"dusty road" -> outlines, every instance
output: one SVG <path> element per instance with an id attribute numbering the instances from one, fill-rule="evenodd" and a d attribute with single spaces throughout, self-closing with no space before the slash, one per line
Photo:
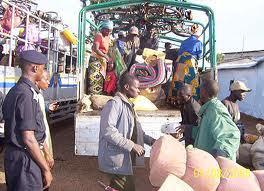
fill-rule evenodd
<path id="1" fill-rule="evenodd" d="M 104 174 L 98 171 L 97 159 L 96 157 L 78 156 L 74 156 L 74 129 L 73 120 L 69 120 L 51 127 L 51 131 L 53 143 L 54 151 L 55 165 L 53 170 L 54 180 L 52 186 L 50 190 L 53 191 L 103 191 L 103 189 L 98 185 L 97 180 L 101 180 L 105 183 L 108 183 L 107 178 Z M 143 169 L 136 169 L 136 184 L 139 191 L 149 191 L 153 189 L 149 182 L 148 177 L 149 172 L 147 168 L 141 168 Z M 0 191 L 5 190 L 4 178 L 3 153 L 0 156 Z M 147 167 L 147 161 L 145 166 Z"/>
<path id="2" fill-rule="evenodd" d="M 53 141 L 55 158 L 55 166 L 53 170 L 54 180 L 50 191 L 104 191 L 98 186 L 97 179 L 107 183 L 107 177 L 103 174 L 98 171 L 97 166 L 97 161 L 96 157 L 76 156 L 74 154 L 74 129 L 73 120 L 69 120 L 51 127 L 51 132 Z M 136 183 L 137 191 L 150 191 L 154 190 L 150 184 L 148 178 L 149 171 L 148 166 L 148 160 L 146 160 L 146 168 L 136 169 L 135 174 L 135 179 Z M 264 120 L 259 120 L 252 117 L 243 115 L 242 120 L 248 128 L 246 132 L 255 133 L 255 126 L 258 122 L 264 124 Z M 0 191 L 5 190 L 4 177 L 3 155 L 1 153 L 0 158 Z"/>

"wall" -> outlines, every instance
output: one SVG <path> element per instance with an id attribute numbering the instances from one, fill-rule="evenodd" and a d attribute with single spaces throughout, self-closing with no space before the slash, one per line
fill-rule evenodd
<path id="1" fill-rule="evenodd" d="M 264 78 L 263 74 L 264 70 L 264 64 L 262 63 L 253 67 L 247 68 L 224 69 L 220 69 L 218 72 L 219 76 L 219 80 L 220 90 L 219 97 L 221 100 L 228 96 L 230 94 L 229 89 L 230 80 L 234 79 L 237 80 L 243 81 L 248 87 L 252 89 L 252 91 L 248 93 L 245 99 L 241 102 L 239 102 L 240 110 L 242 112 L 255 117 L 264 119 L 264 87 L 263 82 L 264 84 Z"/>

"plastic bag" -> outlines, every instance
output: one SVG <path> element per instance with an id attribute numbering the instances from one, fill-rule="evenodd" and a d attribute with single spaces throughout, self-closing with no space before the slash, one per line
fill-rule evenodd
<path id="1" fill-rule="evenodd" d="M 257 170 L 264 170 L 264 126 L 260 124 L 257 124 L 256 127 L 260 135 L 256 142 L 252 145 L 250 152 L 252 157 L 252 161 L 253 167 Z"/>
<path id="2" fill-rule="evenodd" d="M 161 128 L 161 132 L 165 134 L 169 134 L 176 133 L 176 131 L 181 124 L 177 122 L 173 122 L 173 123 L 164 124 Z"/>
<path id="3" fill-rule="evenodd" d="M 170 174 L 166 179 L 158 191 L 193 191 L 193 189 L 186 183 L 180 179 L 176 176 L 172 174 Z"/>
<path id="4" fill-rule="evenodd" d="M 244 143 L 246 144 L 241 144 L 239 147 L 239 156 L 237 162 L 242 165 L 251 166 L 252 166 L 252 159 L 250 153 L 250 149 L 251 151 L 252 144 L 250 144 Z"/>
<path id="5" fill-rule="evenodd" d="M 84 94 L 83 98 L 78 102 L 77 107 L 77 112 L 82 113 L 89 112 L 87 111 L 92 111 L 93 109 L 91 107 L 92 101 L 91 103 L 90 97 L 92 96 Z"/>
<path id="6" fill-rule="evenodd" d="M 135 98 L 130 100 L 132 101 L 134 105 L 134 109 L 137 111 L 155 111 L 159 109 L 147 98 L 141 95 L 140 95 Z"/>
<path id="7" fill-rule="evenodd" d="M 77 37 L 67 28 L 63 30 L 62 33 L 68 41 L 74 45 L 77 45 L 78 41 Z"/>
<path id="8" fill-rule="evenodd" d="M 140 90 L 140 95 L 143 95 L 144 96 L 154 103 L 155 103 L 160 100 L 165 100 L 166 98 L 164 92 L 161 87 L 161 85 L 157 85 L 157 86 L 149 88 L 143 89 Z"/>
<path id="9" fill-rule="evenodd" d="M 147 48 L 144 48 L 143 53 L 144 54 L 142 54 L 144 58 L 153 57 L 151 56 L 155 55 L 156 59 L 159 58 L 163 60 L 165 60 L 165 58 L 166 54 L 164 52 L 151 49 Z"/>

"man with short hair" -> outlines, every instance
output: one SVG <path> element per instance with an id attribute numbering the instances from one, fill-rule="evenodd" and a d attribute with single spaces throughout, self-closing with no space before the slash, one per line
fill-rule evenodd
<path id="1" fill-rule="evenodd" d="M 230 91 L 231 91 L 230 95 L 223 100 L 222 101 L 222 102 L 227 108 L 232 118 L 232 119 L 236 124 L 240 132 L 241 136 L 241 143 L 243 143 L 245 142 L 244 138 L 245 130 L 244 123 L 243 125 L 240 121 L 240 113 L 239 106 L 237 102 L 237 101 L 241 101 L 245 99 L 246 93 L 251 91 L 251 89 L 250 89 L 241 81 L 235 80 L 237 81 L 233 81 L 230 86 Z"/>
<path id="2" fill-rule="evenodd" d="M 227 108 L 234 122 L 237 123 L 240 119 L 240 115 L 239 106 L 237 102 L 237 101 L 241 101 L 245 99 L 246 93 L 252 91 L 241 81 L 235 81 L 231 83 L 230 88 L 230 95 L 223 100 L 222 101 L 223 103 Z"/>
<path id="3" fill-rule="evenodd" d="M 189 144 L 193 144 L 194 142 L 193 138 L 191 136 L 191 131 L 193 126 L 198 126 L 198 113 L 201 107 L 199 103 L 192 97 L 192 89 L 191 85 L 187 84 L 183 84 L 183 86 L 181 87 L 177 93 L 178 94 L 177 96 L 179 105 L 181 105 L 180 109 L 181 113 L 182 120 L 181 125 L 183 125 L 185 126 L 185 130 L 184 134 L 185 138 L 185 145 L 188 146 Z"/>
<path id="4" fill-rule="evenodd" d="M 228 158 L 232 160 L 236 160 L 236 153 L 239 147 L 240 141 L 240 134 L 235 124 L 232 120 L 226 108 L 217 97 L 219 90 L 218 83 L 214 80 L 206 80 L 201 85 L 201 96 L 200 100 L 202 104 L 202 106 L 199 112 L 200 122 L 196 133 L 194 132 L 195 138 L 194 147 L 204 150 L 216 157 L 221 156 Z"/>
<path id="5" fill-rule="evenodd" d="M 217 97 L 219 89 L 218 84 L 215 80 L 205 80 L 201 85 L 201 96 L 200 100 L 202 105 L 198 115 L 200 119 L 198 126 L 192 129 L 192 136 L 195 140 L 194 147 L 204 150 L 213 155 L 214 157 L 221 156 L 228 158 L 235 161 L 236 159 L 236 153 L 239 147 L 240 141 L 240 133 L 234 122 L 233 122 L 229 113 L 227 109 Z"/>
<path id="6" fill-rule="evenodd" d="M 100 170 L 106 173 L 110 176 L 110 187 L 114 188 L 120 191 L 135 191 L 135 186 L 133 176 L 133 165 L 144 164 L 144 143 L 151 145 L 154 143 L 155 139 L 145 134 L 141 127 L 136 114 L 134 110 L 133 105 L 129 102 L 129 98 L 134 98 L 138 96 L 139 92 L 139 82 L 137 78 L 125 72 L 120 78 L 119 83 L 119 88 L 120 92 L 117 92 L 114 98 L 107 102 L 101 113 L 99 140 L 98 162 Z"/>
<path id="7" fill-rule="evenodd" d="M 3 104 L 3 115 L 5 122 L 4 126 L 5 130 L 6 149 L 4 159 L 5 171 L 7 190 L 10 191 L 40 191 L 48 188 L 52 181 L 52 175 L 49 167 L 41 151 L 43 149 L 43 145 L 45 138 L 45 128 L 42 114 L 38 100 L 39 89 L 35 86 L 36 82 L 40 81 L 42 77 L 44 69 L 44 66 L 48 61 L 46 56 L 34 50 L 28 50 L 20 53 L 20 66 L 22 71 L 22 75 L 17 83 L 8 93 Z"/>
<path id="8" fill-rule="evenodd" d="M 124 60 L 127 66 L 128 70 L 130 69 L 131 65 L 133 65 L 135 61 L 137 51 L 139 50 L 140 44 L 140 40 L 138 36 L 139 36 L 139 30 L 136 26 L 132 26 L 129 30 L 126 38 L 125 45 L 125 49 Z"/>
<path id="9" fill-rule="evenodd" d="M 122 57 L 125 55 L 125 50 L 126 42 L 125 44 L 126 39 L 125 36 L 126 38 L 126 33 L 123 31 L 119 31 L 118 34 L 118 39 L 116 40 L 116 44 L 119 51 Z"/>
<path id="10" fill-rule="evenodd" d="M 141 37 L 140 40 L 140 49 L 144 50 L 144 48 L 148 48 L 151 49 L 156 50 L 158 49 L 159 41 L 157 31 L 153 26 L 147 26 L 146 33 L 146 34 Z"/>

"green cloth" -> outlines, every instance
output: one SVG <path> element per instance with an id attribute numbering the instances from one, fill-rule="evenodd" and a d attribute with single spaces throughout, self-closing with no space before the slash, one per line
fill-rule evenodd
<path id="1" fill-rule="evenodd" d="M 201 149 L 208 152 L 212 154 L 216 151 L 221 151 L 225 153 L 229 159 L 236 161 L 236 153 L 239 147 L 240 141 L 240 133 L 238 129 L 232 119 L 226 107 L 217 98 L 213 98 L 202 106 L 198 114 L 200 118 L 198 127 L 193 128 L 192 136 L 195 140 L 194 147 Z"/>

